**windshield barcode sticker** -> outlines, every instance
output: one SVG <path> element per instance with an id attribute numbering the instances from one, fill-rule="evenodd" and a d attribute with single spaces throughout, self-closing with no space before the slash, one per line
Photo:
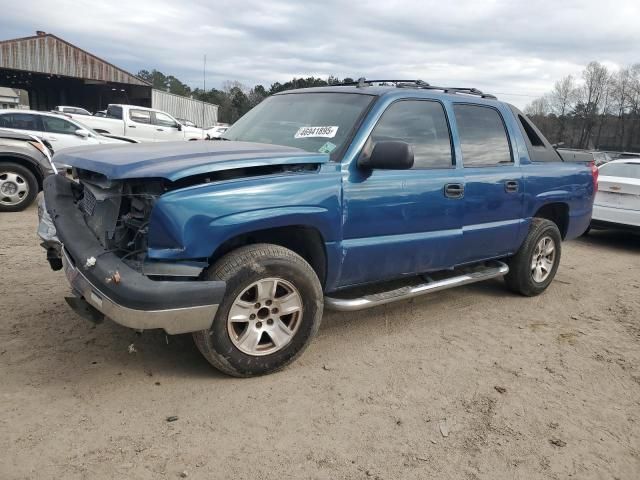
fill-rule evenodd
<path id="1" fill-rule="evenodd" d="M 308 127 L 303 127 L 299 128 L 294 137 L 295 139 L 304 138 L 311 138 L 315 137 L 328 138 L 333 138 L 336 136 L 339 126 L 310 126 Z"/>

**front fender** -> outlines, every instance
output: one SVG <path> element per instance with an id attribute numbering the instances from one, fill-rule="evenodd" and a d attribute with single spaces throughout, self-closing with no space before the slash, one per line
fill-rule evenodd
<path id="1" fill-rule="evenodd" d="M 153 209 L 150 220 L 148 242 L 148 256 L 152 259 L 184 259 L 207 258 L 224 242 L 238 235 L 271 228 L 289 226 L 305 226 L 318 229 L 325 242 L 335 241 L 339 237 L 340 221 L 340 178 L 337 170 L 323 173 L 284 174 L 276 176 L 254 177 L 247 179 L 224 181 L 196 186 L 170 192 L 160 197 Z"/>

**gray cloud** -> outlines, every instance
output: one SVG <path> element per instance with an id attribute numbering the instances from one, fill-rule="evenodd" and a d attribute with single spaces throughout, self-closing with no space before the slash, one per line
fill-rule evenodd
<path id="1" fill-rule="evenodd" d="M 202 85 L 202 57 L 208 55 L 207 85 L 218 86 L 225 80 L 238 80 L 249 85 L 287 80 L 294 76 L 351 76 L 420 78 L 434 83 L 459 86 L 473 86 L 492 92 L 520 106 L 550 89 L 554 81 L 566 74 L 578 74 L 587 62 L 596 59 L 614 68 L 639 61 L 640 30 L 633 24 L 640 16 L 640 3 L 634 0 L 619 0 L 606 6 L 600 1 L 466 1 L 450 2 L 389 0 L 380 2 L 326 0 L 322 2 L 298 2 L 291 0 L 193 1 L 143 0 L 124 3 L 66 0 L 53 2 L 38 0 L 15 5 L 3 11 L 0 28 L 4 38 L 31 35 L 35 29 L 47 30 L 130 71 L 155 68 L 175 75 L 195 87 Z"/>

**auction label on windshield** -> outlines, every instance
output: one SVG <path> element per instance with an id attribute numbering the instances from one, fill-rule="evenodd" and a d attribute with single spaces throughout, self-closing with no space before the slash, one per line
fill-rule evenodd
<path id="1" fill-rule="evenodd" d="M 333 138 L 336 136 L 339 126 L 310 126 L 308 127 L 303 127 L 299 128 L 294 137 L 295 139 L 304 138 L 312 138 L 316 137 L 323 138 Z"/>

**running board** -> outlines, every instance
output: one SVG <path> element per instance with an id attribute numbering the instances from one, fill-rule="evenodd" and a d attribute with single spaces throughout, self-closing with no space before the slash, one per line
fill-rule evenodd
<path id="1" fill-rule="evenodd" d="M 503 276 L 510 272 L 507 264 L 497 261 L 487 262 L 481 267 L 467 273 L 453 271 L 450 277 L 438 280 L 433 280 L 416 285 L 405 286 L 384 292 L 367 295 L 357 298 L 347 298 L 325 297 L 325 307 L 332 310 L 343 311 L 355 311 L 373 307 L 397 301 L 411 298 L 443 290 L 486 280 Z"/>

